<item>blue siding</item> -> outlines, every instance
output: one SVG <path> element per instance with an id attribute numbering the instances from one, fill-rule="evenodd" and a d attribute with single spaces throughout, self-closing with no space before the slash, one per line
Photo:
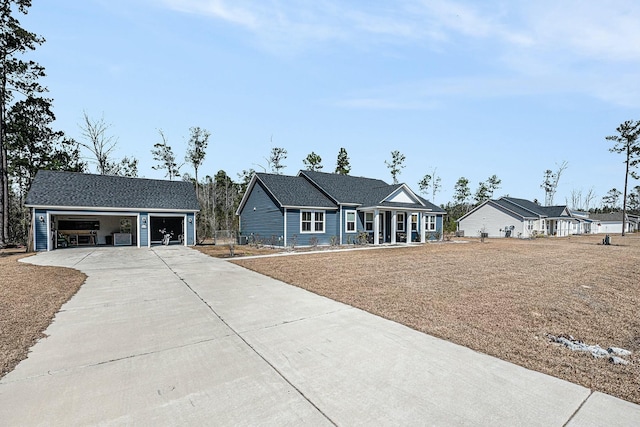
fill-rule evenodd
<path id="1" fill-rule="evenodd" d="M 308 246 L 312 244 L 312 238 L 317 238 L 317 245 L 330 245 L 332 236 L 339 238 L 339 211 L 324 211 L 325 215 L 325 233 L 301 233 L 301 210 L 295 209 L 287 209 L 287 246 L 292 246 L 294 241 L 296 246 Z"/>
<path id="2" fill-rule="evenodd" d="M 426 235 L 425 237 L 426 241 L 438 240 L 442 239 L 443 233 L 443 215 L 437 215 L 436 218 L 436 231 L 426 231 Z"/>
<path id="3" fill-rule="evenodd" d="M 139 238 L 140 246 L 144 247 L 148 246 L 149 242 L 149 216 L 147 212 L 140 212 L 140 234 Z"/>
<path id="4" fill-rule="evenodd" d="M 346 216 L 347 211 L 355 211 L 355 209 L 343 207 L 342 216 L 342 243 L 345 244 L 352 242 L 356 239 L 359 233 L 364 231 L 364 212 L 356 212 L 356 228 L 355 232 L 346 232 L 347 225 Z M 338 223 L 338 231 L 340 226 Z"/>
<path id="5" fill-rule="evenodd" d="M 35 210 L 35 251 L 46 251 L 47 249 L 48 233 L 46 220 L 47 214 L 47 210 Z M 40 221 L 41 215 L 44 219 L 44 221 Z"/>
<path id="6" fill-rule="evenodd" d="M 267 243 L 273 238 L 276 242 L 284 236 L 284 219 L 283 212 L 276 203 L 265 190 L 260 182 L 256 182 L 240 214 L 240 236 L 246 236 L 250 241 L 257 239 Z"/>
<path id="7" fill-rule="evenodd" d="M 195 215 L 190 213 L 186 215 L 187 217 L 187 231 L 186 244 L 190 246 L 194 245 L 195 243 L 194 239 Z"/>

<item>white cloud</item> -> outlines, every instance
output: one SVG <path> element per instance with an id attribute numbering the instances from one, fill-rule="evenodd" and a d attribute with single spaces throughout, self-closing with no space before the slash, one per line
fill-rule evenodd
<path id="1" fill-rule="evenodd" d="M 533 2 L 492 1 L 488 2 L 437 0 L 399 0 L 392 2 L 377 0 L 344 2 L 336 0 L 163 0 L 166 6 L 179 11 L 206 15 L 243 27 L 255 36 L 255 42 L 265 50 L 286 55 L 317 46 L 328 45 L 377 47 L 380 43 L 401 46 L 397 53 L 409 57 L 416 54 L 415 47 L 423 56 L 425 48 L 453 57 L 464 64 L 455 74 L 468 73 L 455 80 L 425 75 L 425 80 L 436 84 L 408 82 L 410 89 L 404 97 L 362 93 L 338 104 L 354 108 L 420 108 L 424 105 L 432 106 L 433 97 L 455 95 L 478 96 L 504 96 L 545 93 L 581 93 L 622 105 L 638 105 L 638 90 L 633 90 L 635 75 L 624 76 L 624 67 L 637 68 L 640 57 L 640 9 L 635 0 L 615 0 L 599 2 L 541 0 Z M 484 67 L 478 67 L 477 58 L 482 58 Z M 426 96 L 429 102 L 417 97 L 416 93 Z M 452 70 L 451 65 L 442 70 Z"/>
<path id="2" fill-rule="evenodd" d="M 242 2 L 234 2 L 234 6 L 229 6 L 225 0 L 163 0 L 163 3 L 170 8 L 181 12 L 206 15 L 214 17 L 228 22 L 246 27 L 250 29 L 256 29 L 258 22 L 258 15 L 249 8 L 245 8 L 236 5 Z"/>
<path id="3" fill-rule="evenodd" d="M 575 0 L 542 4 L 535 2 L 521 12 L 527 16 L 527 24 L 532 37 L 536 39 L 538 48 L 543 50 L 561 52 L 565 54 L 602 61 L 640 61 L 640 7 L 635 0 L 630 1 L 622 0 L 603 2 L 584 2 Z"/>
<path id="4" fill-rule="evenodd" d="M 385 1 L 345 2 L 334 0 L 301 1 L 289 0 L 163 0 L 164 6 L 178 11 L 206 15 L 244 27 L 263 40 L 298 42 L 318 42 L 339 40 L 351 43 L 378 42 L 374 35 L 387 37 L 386 41 L 404 42 L 435 41 L 450 41 L 459 37 L 483 40 L 487 43 L 498 43 L 497 49 L 529 47 L 539 52 L 556 52 L 561 51 L 592 58 L 614 60 L 640 60 L 640 9 L 634 0 L 614 0 L 606 2 L 585 2 L 581 0 L 521 2 L 484 2 L 440 0 L 400 0 L 390 3 Z"/>

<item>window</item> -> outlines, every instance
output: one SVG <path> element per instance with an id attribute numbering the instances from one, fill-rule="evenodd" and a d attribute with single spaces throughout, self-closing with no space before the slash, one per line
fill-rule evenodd
<path id="1" fill-rule="evenodd" d="M 346 211 L 346 232 L 348 233 L 352 233 L 356 232 L 356 211 Z"/>
<path id="2" fill-rule="evenodd" d="M 325 215 L 324 211 L 301 211 L 301 233 L 324 233 L 325 227 L 324 219 Z"/>
<path id="3" fill-rule="evenodd" d="M 405 230 L 405 214 L 403 213 L 397 213 L 397 231 L 400 232 L 404 232 Z"/>
<path id="4" fill-rule="evenodd" d="M 411 231 L 417 231 L 418 229 L 418 214 L 412 214 L 411 217 Z"/>
<path id="5" fill-rule="evenodd" d="M 324 232 L 324 212 L 314 212 L 315 221 L 314 226 L 314 230 L 317 232 Z"/>
<path id="6" fill-rule="evenodd" d="M 436 229 L 436 216 L 432 215 L 428 215 L 430 216 L 426 216 L 426 230 L 431 231 L 435 231 Z"/>
<path id="7" fill-rule="evenodd" d="M 368 231 L 373 231 L 374 229 L 374 214 L 371 212 L 366 212 L 365 215 L 365 230 Z"/>
<path id="8" fill-rule="evenodd" d="M 303 211 L 301 214 L 301 232 L 311 232 L 312 228 L 312 212 L 307 211 Z"/>

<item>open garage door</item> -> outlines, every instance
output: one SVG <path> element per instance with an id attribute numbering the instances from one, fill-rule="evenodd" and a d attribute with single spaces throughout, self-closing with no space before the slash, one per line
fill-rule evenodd
<path id="1" fill-rule="evenodd" d="M 184 240 L 184 216 L 177 217 L 171 216 L 150 216 L 150 224 L 151 244 L 162 244 L 162 241 L 165 234 L 169 234 L 171 236 L 169 240 L 170 244 L 183 244 Z"/>
<path id="2" fill-rule="evenodd" d="M 52 241 L 52 249 L 80 246 L 107 245 L 135 245 L 137 241 L 137 216 L 125 213 L 119 214 L 95 212 L 88 214 L 75 214 L 71 212 L 52 212 L 50 219 L 50 237 Z"/>

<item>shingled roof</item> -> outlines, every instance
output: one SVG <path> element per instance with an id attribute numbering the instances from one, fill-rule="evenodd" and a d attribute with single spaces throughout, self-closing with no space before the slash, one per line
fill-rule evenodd
<path id="1" fill-rule="evenodd" d="M 303 177 L 297 176 L 278 175 L 263 173 L 256 173 L 256 178 L 261 181 L 274 198 L 283 206 L 288 207 L 314 207 L 337 208 L 336 204 L 317 189 Z"/>
<path id="2" fill-rule="evenodd" d="M 553 206 L 541 206 L 529 200 L 509 197 L 505 197 L 493 201 L 493 202 L 511 210 L 519 215 L 523 217 L 547 217 L 552 218 L 561 216 L 567 207 L 563 205 Z"/>
<path id="3" fill-rule="evenodd" d="M 196 211 L 200 209 L 193 184 L 189 182 L 160 180 L 69 172 L 40 170 L 36 175 L 24 204 L 29 207 L 65 207 L 138 209 L 161 210 L 179 210 Z"/>
<path id="4" fill-rule="evenodd" d="M 338 174 L 326 173 L 314 171 L 300 171 L 299 176 L 304 175 L 313 182 L 323 191 L 336 201 L 336 203 L 345 204 L 374 205 L 379 203 L 399 186 L 391 186 L 382 180 Z"/>
<path id="5" fill-rule="evenodd" d="M 421 209 L 430 209 L 436 212 L 445 212 L 441 208 L 416 195 L 416 196 L 423 204 L 417 203 L 413 204 L 385 202 L 383 201 L 405 184 L 388 184 L 382 180 L 369 178 L 305 170 L 299 172 L 299 176 L 305 176 L 337 203 L 342 204 L 351 204 L 363 207 L 371 207 L 378 206 L 412 208 Z"/>
<path id="6" fill-rule="evenodd" d="M 602 213 L 593 213 L 589 214 L 589 219 L 596 221 L 601 221 L 608 222 L 606 221 L 618 222 L 622 222 L 623 218 L 623 214 L 622 211 L 614 211 L 616 212 Z"/>

